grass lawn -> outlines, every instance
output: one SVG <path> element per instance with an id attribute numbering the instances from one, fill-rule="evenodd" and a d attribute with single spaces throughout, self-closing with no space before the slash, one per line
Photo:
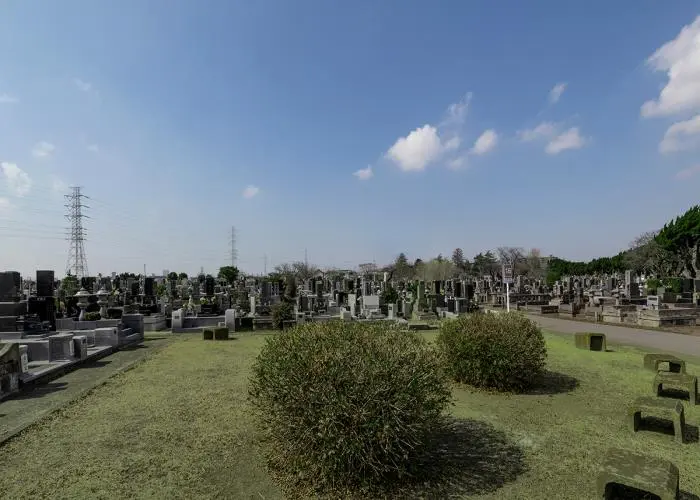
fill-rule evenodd
<path id="1" fill-rule="evenodd" d="M 3 479 L 3 498 L 116 498 L 133 497 L 263 499 L 282 498 L 281 492 L 269 478 L 256 445 L 252 422 L 246 411 L 246 381 L 251 363 L 264 341 L 265 335 L 249 335 L 227 342 L 204 342 L 190 335 L 182 336 L 152 358 L 98 388 L 83 399 L 51 416 L 0 448 L 0 475 Z M 615 446 L 671 459 L 681 470 L 681 489 L 700 495 L 700 443 L 677 445 L 669 435 L 647 432 L 629 433 L 626 405 L 638 395 L 650 395 L 653 373 L 642 370 L 642 350 L 611 345 L 615 352 L 601 353 L 574 349 L 573 338 L 546 333 L 549 352 L 549 370 L 563 375 L 550 378 L 549 387 L 537 394 L 504 396 L 455 387 L 452 413 L 460 422 L 447 445 L 452 466 L 463 472 L 454 476 L 453 490 L 463 498 L 544 499 L 595 499 L 595 481 L 599 459 L 608 447 Z M 700 406 L 689 409 L 686 402 L 687 421 L 695 427 L 700 419 Z M 688 372 L 700 375 L 700 365 L 688 364 Z M 433 493 L 426 498 L 444 498 L 444 494 Z M 437 333 L 433 331 L 424 333 L 431 340 Z"/>

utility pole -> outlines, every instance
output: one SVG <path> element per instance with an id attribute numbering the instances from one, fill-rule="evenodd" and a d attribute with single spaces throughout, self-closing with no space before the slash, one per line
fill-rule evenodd
<path id="1" fill-rule="evenodd" d="M 231 228 L 230 245 L 230 250 L 231 266 L 235 268 L 237 258 L 236 239 L 235 228 L 233 225 Z"/>
<path id="2" fill-rule="evenodd" d="M 307 250 L 305 247 L 305 257 L 304 259 L 305 267 L 308 268 L 308 257 Z"/>
<path id="3" fill-rule="evenodd" d="M 86 230 L 83 226 L 83 218 L 90 218 L 83 213 L 83 209 L 90 208 L 83 204 L 81 200 L 90 198 L 81 193 L 81 187 L 71 187 L 71 194 L 64 196 L 66 200 L 65 206 L 67 210 L 65 217 L 69 220 L 70 224 L 69 230 L 69 239 L 70 243 L 68 260 L 66 267 L 66 275 L 71 274 L 77 278 L 80 286 L 80 280 L 88 275 L 87 259 L 85 254 L 84 243 L 86 236 Z"/>
<path id="4" fill-rule="evenodd" d="M 266 277 L 267 273 L 267 256 L 265 253 L 264 258 L 264 274 Z"/>

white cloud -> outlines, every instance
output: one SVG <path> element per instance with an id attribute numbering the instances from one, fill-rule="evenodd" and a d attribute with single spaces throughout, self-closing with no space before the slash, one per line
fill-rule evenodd
<path id="1" fill-rule="evenodd" d="M 444 149 L 448 151 L 458 149 L 461 144 L 461 140 L 459 136 L 455 136 L 445 142 L 444 145 Z"/>
<path id="2" fill-rule="evenodd" d="M 254 197 L 258 194 L 259 194 L 260 190 L 257 186 L 249 185 L 244 189 L 243 193 L 243 197 L 247 199 L 250 199 Z"/>
<path id="3" fill-rule="evenodd" d="M 12 210 L 13 206 L 9 199 L 8 199 L 4 197 L 0 197 L 0 217 L 2 217 L 7 216 L 10 212 Z"/>
<path id="4" fill-rule="evenodd" d="M 668 128 L 659 146 L 660 153 L 668 153 L 692 149 L 700 144 L 700 114 L 688 120 L 675 123 Z"/>
<path id="5" fill-rule="evenodd" d="M 8 186 L 14 193 L 16 196 L 21 197 L 27 194 L 30 190 L 32 185 L 32 181 L 28 174 L 17 166 L 16 164 L 7 162 L 0 163 L 0 168 Z"/>
<path id="6" fill-rule="evenodd" d="M 494 129 L 488 129 L 482 133 L 476 141 L 471 151 L 474 154 L 478 155 L 482 155 L 487 153 L 491 151 L 496 147 L 498 140 L 498 136 Z"/>
<path id="7" fill-rule="evenodd" d="M 468 165 L 468 159 L 466 154 L 464 154 L 451 159 L 447 163 L 448 168 L 454 170 L 458 170 Z"/>
<path id="8" fill-rule="evenodd" d="M 567 83 L 561 82 L 563 83 L 558 83 L 550 90 L 549 95 L 549 103 L 553 104 L 557 103 L 560 99 L 567 87 Z"/>
<path id="9" fill-rule="evenodd" d="M 676 173 L 674 177 L 678 180 L 686 180 L 692 177 L 700 172 L 700 165 L 695 165 L 697 166 L 690 167 L 682 170 Z"/>
<path id="10" fill-rule="evenodd" d="M 55 149 L 54 145 L 45 141 L 41 141 L 35 145 L 32 151 L 33 156 L 38 158 L 42 158 L 49 157 L 53 153 Z"/>
<path id="11" fill-rule="evenodd" d="M 357 170 L 352 174 L 355 176 L 360 180 L 363 181 L 367 180 L 373 177 L 373 172 L 372 168 L 369 164 L 366 168 Z"/>
<path id="12" fill-rule="evenodd" d="M 427 165 L 436 161 L 442 154 L 444 150 L 444 146 L 435 127 L 426 124 L 422 127 L 414 130 L 405 137 L 400 137 L 385 155 L 404 171 L 423 171 Z"/>
<path id="13" fill-rule="evenodd" d="M 463 124 L 466 118 L 473 94 L 469 92 L 461 99 L 457 103 L 453 103 L 448 106 L 446 118 L 442 125 L 447 126 L 451 125 L 456 126 Z"/>
<path id="14" fill-rule="evenodd" d="M 77 88 L 82 91 L 85 92 L 90 92 L 93 88 L 92 84 L 88 82 L 82 80 L 78 78 L 74 78 L 73 81 Z"/>
<path id="15" fill-rule="evenodd" d="M 579 127 L 572 127 L 554 138 L 548 143 L 545 149 L 546 153 L 551 155 L 555 155 L 563 151 L 573 149 L 579 149 L 584 146 L 586 141 L 580 134 Z"/>
<path id="16" fill-rule="evenodd" d="M 531 142 L 537 140 L 550 138 L 556 134 L 558 128 L 557 124 L 550 122 L 544 122 L 533 128 L 521 130 L 517 132 L 518 139 L 522 142 Z"/>
<path id="17" fill-rule="evenodd" d="M 641 115 L 645 117 L 658 116 L 666 116 L 700 109 L 700 15 L 692 23 L 682 28 L 676 38 L 666 43 L 654 52 L 646 62 L 656 71 L 663 71 L 667 73 L 668 81 L 661 91 L 657 99 L 645 102 L 641 108 Z"/>
<path id="18" fill-rule="evenodd" d="M 66 193 L 68 189 L 68 185 L 63 181 L 59 178 L 55 176 L 53 176 L 52 181 L 52 190 L 57 193 L 61 194 L 65 194 Z"/>
<path id="19" fill-rule="evenodd" d="M 88 146 L 87 145 L 87 150 L 91 152 L 98 153 L 99 151 L 99 146 L 96 144 L 92 144 Z"/>
<path id="20" fill-rule="evenodd" d="M 0 94 L 0 104 L 15 104 L 19 102 L 19 99 L 15 97 L 5 93 L 1 93 L 3 94 Z"/>

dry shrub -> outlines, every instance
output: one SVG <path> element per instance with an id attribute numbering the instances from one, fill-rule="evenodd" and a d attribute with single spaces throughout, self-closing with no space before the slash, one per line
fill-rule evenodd
<path id="1" fill-rule="evenodd" d="M 372 490 L 410 474 L 412 461 L 425 450 L 431 432 L 439 430 L 444 421 L 442 413 L 451 399 L 450 385 L 438 352 L 416 334 L 400 330 L 385 322 L 332 322 L 306 323 L 269 339 L 256 360 L 251 378 L 250 395 L 263 436 L 270 466 L 285 486 L 315 492 Z"/>
<path id="2" fill-rule="evenodd" d="M 479 387 L 503 391 L 522 392 L 530 388 L 539 381 L 544 372 L 546 359 L 546 345 L 541 331 L 537 324 L 518 312 L 493 314 L 479 313 L 460 316 L 456 319 L 443 322 L 437 340 L 445 359 L 447 371 L 455 381 Z"/>

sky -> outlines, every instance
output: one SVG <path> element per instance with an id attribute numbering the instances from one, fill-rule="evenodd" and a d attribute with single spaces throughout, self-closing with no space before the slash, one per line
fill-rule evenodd
<path id="1" fill-rule="evenodd" d="M 363 262 L 389 263 L 402 251 L 411 259 L 447 255 L 460 246 L 467 257 L 500 246 L 521 246 L 575 261 L 616 254 L 643 232 L 656 229 L 698 202 L 700 175 L 700 2 L 687 0 L 664 2 L 646 0 L 569 2 L 361 0 L 340 3 L 323 0 L 206 0 L 38 1 L 7 0 L 0 7 L 0 268 L 32 275 L 36 269 L 54 269 L 62 277 L 68 260 L 64 198 L 70 186 L 81 186 L 84 199 L 88 273 L 177 271 L 213 273 L 230 262 L 231 227 L 235 228 L 238 267 L 247 272 L 271 271 L 276 264 L 302 259 L 323 267 L 351 268 Z"/>

